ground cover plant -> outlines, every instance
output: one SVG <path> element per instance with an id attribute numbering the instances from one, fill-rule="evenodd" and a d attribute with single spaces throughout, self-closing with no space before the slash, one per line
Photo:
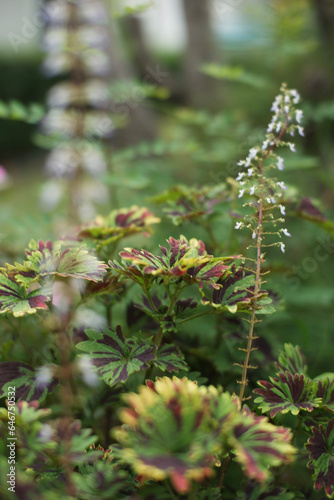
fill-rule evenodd
<path id="1" fill-rule="evenodd" d="M 284 168 L 297 146 L 291 141 L 304 134 L 299 93 L 283 84 L 271 107 L 272 118 L 260 143 L 255 143 L 238 163 L 240 170 L 236 177 L 214 186 L 179 186 L 155 195 L 154 202 L 165 207 L 163 219 L 146 207 L 133 205 L 83 223 L 56 241 L 30 241 L 20 262 L 8 262 L 0 269 L 0 313 L 5 324 L 1 348 L 0 385 L 3 404 L 0 411 L 1 455 L 1 488 L 4 498 L 147 499 L 195 498 L 206 499 L 322 498 L 334 496 L 333 468 L 334 380 L 332 372 L 309 376 L 301 347 L 287 342 L 264 373 L 259 366 L 267 349 L 259 336 L 268 318 L 274 318 L 279 302 L 270 281 L 270 258 L 277 249 L 284 257 L 290 236 L 286 214 L 307 218 L 326 228 L 330 224 L 309 199 L 300 197 L 285 181 Z M 213 233 L 209 218 L 223 209 L 231 237 L 223 241 Z M 146 238 L 167 218 L 174 223 L 173 235 L 156 245 Z M 201 227 L 203 239 L 181 234 Z M 302 474 L 304 484 L 296 484 L 295 473 Z M 135 241 L 147 242 L 137 247 Z"/>

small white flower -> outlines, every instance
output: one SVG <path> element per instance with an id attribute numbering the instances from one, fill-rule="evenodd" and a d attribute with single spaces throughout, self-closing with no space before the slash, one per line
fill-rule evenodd
<path id="1" fill-rule="evenodd" d="M 258 148 L 254 147 L 255 148 L 251 148 L 249 152 L 249 158 L 251 158 L 251 159 L 256 157 L 258 150 Z"/>
<path id="2" fill-rule="evenodd" d="M 49 441 L 53 438 L 54 433 L 52 427 L 48 424 L 43 424 L 39 431 L 37 435 L 38 439 L 45 443 Z"/>
<path id="3" fill-rule="evenodd" d="M 296 149 L 294 144 L 293 143 L 289 143 L 289 147 L 292 152 L 296 152 Z"/>
<path id="4" fill-rule="evenodd" d="M 298 131 L 300 135 L 304 137 L 304 128 L 300 126 L 297 126 Z"/>
<path id="5" fill-rule="evenodd" d="M 35 381 L 37 386 L 45 386 L 51 382 L 52 378 L 52 371 L 49 366 L 40 366 L 42 367 L 37 368 Z"/>
<path id="6" fill-rule="evenodd" d="M 273 112 L 278 113 L 280 112 L 280 108 L 279 106 L 282 101 L 282 96 L 280 93 L 275 99 L 271 108 L 271 111 L 275 111 Z"/>
<path id="7" fill-rule="evenodd" d="M 245 174 L 244 172 L 240 172 L 236 178 L 236 181 L 240 181 L 245 175 Z"/>
<path id="8" fill-rule="evenodd" d="M 277 102 L 274 102 L 271 108 L 271 112 L 272 111 L 276 113 L 279 113 L 280 109 L 279 111 L 279 106 Z"/>
<path id="9" fill-rule="evenodd" d="M 290 237 L 291 237 L 291 235 L 286 228 L 284 228 L 281 230 L 284 235 Z"/>
<path id="10" fill-rule="evenodd" d="M 252 234 L 252 239 L 255 239 L 256 238 L 256 234 L 254 231 Z"/>
<path id="11" fill-rule="evenodd" d="M 268 126 L 267 131 L 267 133 L 269 133 L 273 131 L 275 126 L 275 123 L 271 122 Z"/>
<path id="12" fill-rule="evenodd" d="M 266 150 L 269 144 L 269 140 L 265 140 L 263 143 L 262 148 L 262 150 Z"/>
<path id="13" fill-rule="evenodd" d="M 287 115 L 288 114 L 290 109 L 288 105 L 285 105 L 284 107 L 284 111 Z"/>
<path id="14" fill-rule="evenodd" d="M 99 379 L 97 374 L 94 370 L 94 366 L 92 361 L 89 357 L 88 355 L 84 355 L 78 359 L 77 364 L 81 374 L 83 380 L 88 386 L 93 387 L 98 385 L 99 383 Z"/>
<path id="15" fill-rule="evenodd" d="M 278 161 L 277 166 L 278 170 L 282 170 L 280 171 L 284 170 L 284 165 L 283 158 L 279 157 L 278 156 Z"/>
<path id="16" fill-rule="evenodd" d="M 294 99 L 293 98 L 293 103 L 296 104 L 299 102 L 300 98 L 300 96 L 298 92 L 296 91 L 298 90 L 292 89 L 294 90 L 290 90 L 292 91 L 290 92 Z"/>
<path id="17" fill-rule="evenodd" d="M 276 126 L 276 133 L 277 133 L 281 130 L 282 126 L 282 124 L 280 121 Z"/>
<path id="18" fill-rule="evenodd" d="M 285 250 L 285 244 L 284 243 L 280 243 L 281 250 L 284 254 Z"/>
<path id="19" fill-rule="evenodd" d="M 245 161 L 244 160 L 240 160 L 237 164 L 239 166 L 241 166 L 245 164 Z"/>
<path id="20" fill-rule="evenodd" d="M 247 167 L 249 167 L 251 162 L 251 158 L 249 157 L 247 157 L 245 163 L 244 161 L 244 166 Z"/>
<path id="21" fill-rule="evenodd" d="M 250 177 L 253 173 L 254 169 L 253 168 L 249 168 L 247 171 L 247 175 Z"/>
<path id="22" fill-rule="evenodd" d="M 244 181 L 240 181 L 239 184 L 243 186 L 244 184 L 245 186 L 245 182 Z"/>
<path id="23" fill-rule="evenodd" d="M 285 103 L 289 103 L 290 99 L 291 98 L 287 95 L 285 95 L 284 100 Z"/>
<path id="24" fill-rule="evenodd" d="M 295 133 L 293 129 L 288 133 L 292 136 L 296 135 L 295 134 Z"/>
<path id="25" fill-rule="evenodd" d="M 254 195 L 255 191 L 255 186 L 252 186 L 250 189 L 250 195 Z"/>
<path id="26" fill-rule="evenodd" d="M 273 197 L 271 197 L 271 201 L 274 205 L 276 203 L 276 199 Z"/>
<path id="27" fill-rule="evenodd" d="M 279 205 L 280 211 L 282 215 L 286 215 L 285 208 L 283 205 Z"/>
<path id="28" fill-rule="evenodd" d="M 279 181 L 278 183 L 277 181 L 277 185 L 282 189 L 287 189 L 287 187 L 284 183 L 283 181 Z"/>
<path id="29" fill-rule="evenodd" d="M 266 198 L 267 203 L 271 203 L 271 198 L 269 197 Z"/>
<path id="30" fill-rule="evenodd" d="M 301 124 L 301 121 L 303 117 L 303 111 L 301 110 L 296 110 L 295 114 L 296 116 L 296 120 L 298 124 Z"/>
<path id="31" fill-rule="evenodd" d="M 235 229 L 240 229 L 242 227 L 242 223 L 241 222 L 237 222 L 235 226 Z"/>
<path id="32" fill-rule="evenodd" d="M 242 190 L 239 190 L 239 193 L 238 198 L 241 198 L 244 194 L 244 189 L 240 189 Z"/>

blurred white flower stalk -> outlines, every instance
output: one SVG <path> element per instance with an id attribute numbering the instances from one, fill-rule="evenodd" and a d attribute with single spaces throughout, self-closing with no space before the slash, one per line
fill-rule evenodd
<path id="1" fill-rule="evenodd" d="M 43 130 L 48 136 L 48 140 L 44 142 L 52 148 L 46 163 L 46 170 L 51 179 L 46 186 L 41 198 L 44 208 L 51 210 L 57 206 L 66 192 L 69 197 L 70 214 L 74 220 L 78 219 L 82 221 L 89 220 L 95 215 L 94 204 L 108 201 L 108 191 L 98 179 L 107 169 L 105 146 L 113 133 L 113 126 L 110 116 L 110 99 L 108 85 L 111 70 L 109 52 L 108 13 L 102 0 L 49 0 L 43 10 L 48 15 L 48 22 L 44 40 L 44 47 L 47 53 L 43 68 L 47 76 L 63 75 L 65 79 L 52 86 L 47 97 L 48 111 L 42 123 Z"/>
<path id="2" fill-rule="evenodd" d="M 245 215 L 242 221 L 236 222 L 235 229 L 245 229 L 251 232 L 252 241 L 248 248 L 256 248 L 256 257 L 248 259 L 255 263 L 255 278 L 254 295 L 248 340 L 243 368 L 243 372 L 239 396 L 240 402 L 244 400 L 244 393 L 247 382 L 247 368 L 252 368 L 249 364 L 249 357 L 252 350 L 252 343 L 255 338 L 254 331 L 254 324 L 258 321 L 256 317 L 257 305 L 257 297 L 263 283 L 261 279 L 261 265 L 264 261 L 263 249 L 272 246 L 277 246 L 285 253 L 285 244 L 281 238 L 292 237 L 287 228 L 281 226 L 286 222 L 282 216 L 286 215 L 285 207 L 282 201 L 283 194 L 287 187 L 283 181 L 277 179 L 275 171 L 284 171 L 284 162 L 282 157 L 276 153 L 279 148 L 288 147 L 292 152 L 296 152 L 295 144 L 289 140 L 296 134 L 305 135 L 301 123 L 303 112 L 296 107 L 300 101 L 300 97 L 297 91 L 288 89 L 284 83 L 280 90 L 280 94 L 275 98 L 271 110 L 273 114 L 272 119 L 268 126 L 265 139 L 262 145 L 251 148 L 246 159 L 237 163 L 243 169 L 237 175 L 236 180 L 239 185 L 239 191 L 238 198 L 243 198 L 247 200 L 242 207 L 248 207 L 252 213 Z M 270 242 L 266 241 L 267 236 L 275 240 Z"/>

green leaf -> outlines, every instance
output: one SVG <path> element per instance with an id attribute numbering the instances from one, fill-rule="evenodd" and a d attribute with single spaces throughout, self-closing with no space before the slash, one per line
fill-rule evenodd
<path id="1" fill-rule="evenodd" d="M 120 253 L 121 257 L 131 263 L 124 265 L 120 264 L 115 261 L 109 261 L 109 266 L 121 274 L 137 281 L 139 275 L 145 280 L 145 275 L 158 278 L 165 276 L 170 280 L 177 281 L 181 279 L 189 284 L 197 283 L 201 289 L 204 283 L 210 286 L 216 287 L 215 282 L 222 272 L 230 267 L 224 263 L 237 256 L 232 256 L 216 258 L 208 254 L 202 241 L 194 238 L 188 241 L 182 234 L 178 240 L 171 237 L 167 240 L 170 248 L 160 247 L 162 255 L 156 255 L 151 253 L 144 249 L 138 250 L 131 248 L 127 248 Z"/>
<path id="2" fill-rule="evenodd" d="M 314 469 L 313 479 L 315 480 L 314 488 L 318 491 L 324 487 L 327 497 L 332 499 L 334 496 L 334 459 L 332 449 L 333 451 L 334 435 L 334 418 L 326 426 L 322 425 L 318 427 L 313 427 L 312 432 L 312 436 L 309 438 L 305 447 L 309 454 L 309 458 L 308 467 Z"/>
<path id="3" fill-rule="evenodd" d="M 172 189 L 168 190 L 150 200 L 158 204 L 168 204 L 164 210 L 169 218 L 171 218 L 174 224 L 178 225 L 183 222 L 212 214 L 214 206 L 219 204 L 227 200 L 230 194 L 226 185 L 222 183 L 215 186 L 205 186 L 198 188 L 181 185 L 177 186 Z"/>
<path id="4" fill-rule="evenodd" d="M 243 83 L 257 88 L 263 88 L 267 86 L 268 82 L 266 78 L 257 75 L 246 71 L 245 69 L 240 66 L 220 65 L 213 63 L 209 63 L 201 66 L 201 70 L 203 73 L 220 80 L 227 80 L 235 82 Z"/>
<path id="5" fill-rule="evenodd" d="M 151 225 L 160 222 L 160 219 L 156 217 L 145 207 L 140 208 L 136 206 L 112 211 L 107 217 L 98 216 L 92 223 L 88 223 L 84 225 L 79 229 L 78 235 L 79 239 L 88 238 L 95 240 L 100 243 L 101 246 L 107 245 L 120 239 L 139 232 L 152 232 Z"/>
<path id="6" fill-rule="evenodd" d="M 282 463 L 288 463 L 292 461 L 294 454 L 297 450 L 290 444 L 291 438 L 290 430 L 275 426 L 268 422 L 268 418 L 258 416 L 252 413 L 247 407 L 243 408 L 241 421 L 233 427 L 229 438 L 238 462 L 242 465 L 246 475 L 250 478 L 260 482 L 266 481 L 269 475 L 269 467 L 276 466 Z"/>
<path id="7" fill-rule="evenodd" d="M 289 343 L 284 343 L 284 350 L 280 354 L 278 358 L 276 365 L 278 371 L 288 371 L 293 377 L 296 373 L 301 374 L 306 374 L 307 368 L 305 358 L 299 346 L 295 346 Z"/>
<path id="8" fill-rule="evenodd" d="M 0 101 L 0 118 L 10 120 L 14 120 L 23 121 L 29 123 L 36 123 L 40 121 L 43 117 L 45 113 L 44 107 L 36 103 L 32 103 L 28 105 L 22 103 L 16 100 L 13 100 L 8 102 Z"/>
<path id="9" fill-rule="evenodd" d="M 15 276 L 15 280 L 27 286 L 42 277 L 51 276 L 59 276 L 67 278 L 79 278 L 96 282 L 101 280 L 106 271 L 107 265 L 100 261 L 87 250 L 82 247 L 78 247 L 66 248 L 62 250 L 60 241 L 54 244 L 50 241 L 45 242 L 39 241 L 37 244 L 33 239 L 25 252 L 28 259 L 21 264 L 7 265 L 5 271 L 9 274 Z"/>
<path id="10" fill-rule="evenodd" d="M 50 294 L 51 290 L 49 287 L 36 289 L 28 292 L 25 287 L 16 282 L 5 274 L 1 272 L 0 277 L 0 314 L 11 312 L 16 317 L 20 317 L 26 314 L 33 314 L 40 310 L 46 310 L 47 308 L 46 302 L 50 301 Z"/>
<path id="11" fill-rule="evenodd" d="M 316 392 L 317 388 L 315 384 L 302 374 L 295 373 L 295 376 L 286 371 L 277 374 L 277 378 L 270 378 L 270 382 L 264 381 L 258 381 L 259 389 L 255 389 L 254 393 L 260 396 L 255 399 L 254 403 L 259 405 L 259 408 L 264 412 L 270 411 L 270 416 L 273 417 L 278 413 L 286 413 L 290 412 L 295 416 L 302 410 L 310 412 L 321 404 L 321 399 L 316 396 Z"/>
<path id="12" fill-rule="evenodd" d="M 24 400 L 28 401 L 37 400 L 41 401 L 44 400 L 48 393 L 52 392 L 55 387 L 58 383 L 58 379 L 53 376 L 53 369 L 49 366 L 43 366 L 35 369 L 25 363 L 14 361 L 10 361 L 6 362 L 0 363 L 0 397 L 8 397 L 8 391 L 11 386 L 15 386 L 15 396 L 16 400 Z"/>
<path id="13" fill-rule="evenodd" d="M 164 345 L 164 346 L 159 348 L 158 352 L 156 353 L 157 359 L 153 361 L 153 365 L 159 368 L 163 371 L 174 372 L 178 372 L 179 370 L 183 370 L 187 371 L 189 369 L 187 365 L 184 360 L 184 357 L 180 350 L 177 346 Z"/>
<path id="14" fill-rule="evenodd" d="M 202 302 L 204 305 L 208 305 L 220 311 L 227 310 L 231 313 L 235 313 L 239 310 L 246 310 L 251 308 L 254 297 L 254 276 L 241 267 L 237 268 L 234 263 L 233 266 L 225 271 L 220 277 L 216 283 L 216 286 L 211 293 L 211 297 L 202 292 Z M 261 289 L 258 293 L 258 312 L 261 312 L 261 300 L 266 296 L 266 292 Z M 267 302 L 265 302 L 265 309 L 266 307 Z"/>
<path id="15" fill-rule="evenodd" d="M 149 339 L 145 341 L 136 341 L 132 339 L 128 340 L 123 337 L 121 327 L 117 325 L 116 332 L 109 330 L 102 333 L 94 330 L 86 330 L 85 332 L 90 340 L 84 341 L 77 344 L 76 347 L 80 350 L 88 353 L 91 360 L 101 378 L 111 387 L 118 382 L 124 383 L 131 374 L 140 370 L 144 370 L 150 367 L 148 363 L 156 359 L 155 352 L 156 348 Z"/>
<path id="16" fill-rule="evenodd" d="M 85 464 L 80 467 L 80 473 L 74 472 L 71 477 L 76 487 L 76 493 L 80 499 L 87 500 L 106 499 L 104 500 L 116 499 L 120 499 L 124 498 L 122 493 L 127 490 L 128 490 L 133 480 L 129 474 L 123 470 L 119 470 L 108 461 L 96 460 L 92 464 Z"/>

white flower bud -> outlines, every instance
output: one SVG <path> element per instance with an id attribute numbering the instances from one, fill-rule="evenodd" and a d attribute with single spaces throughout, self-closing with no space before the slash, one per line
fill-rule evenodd
<path id="1" fill-rule="evenodd" d="M 301 110 L 296 110 L 295 114 L 296 116 L 296 120 L 298 124 L 301 124 L 301 121 L 303 117 L 303 111 Z"/>
<path id="2" fill-rule="evenodd" d="M 287 187 L 284 183 L 283 181 L 279 181 L 278 183 L 277 181 L 277 185 L 282 189 L 287 189 Z"/>
<path id="3" fill-rule="evenodd" d="M 278 170 L 282 170 L 280 171 L 284 170 L 284 166 L 283 159 L 280 157 L 278 157 L 278 161 L 277 166 Z"/>

